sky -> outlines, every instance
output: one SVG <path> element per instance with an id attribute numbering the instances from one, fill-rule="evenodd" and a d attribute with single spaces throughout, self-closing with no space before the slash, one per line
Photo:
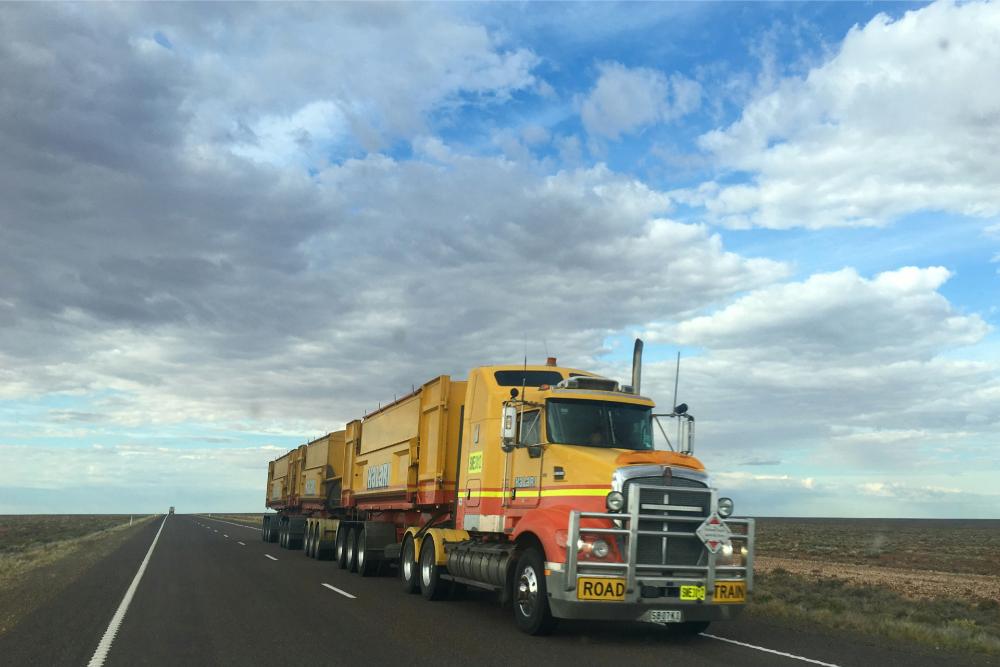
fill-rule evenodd
<path id="1" fill-rule="evenodd" d="M 696 451 L 741 515 L 999 518 L 1000 508 L 1000 5 L 984 3 L 809 3 L 489 4 L 0 4 L 0 513 L 258 511 L 263 508 L 267 461 L 445 373 L 461 378 L 474 366 L 558 357 L 559 363 L 625 379 L 634 337 L 647 341 L 642 391 L 666 407 L 672 401 L 675 354 L 682 353 L 678 396 L 698 419 Z"/>

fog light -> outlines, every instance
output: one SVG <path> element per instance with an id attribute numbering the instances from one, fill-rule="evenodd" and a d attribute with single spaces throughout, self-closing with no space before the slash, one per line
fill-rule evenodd
<path id="1" fill-rule="evenodd" d="M 734 508 L 734 502 L 729 498 L 718 498 L 717 509 L 720 516 L 724 518 L 727 518 L 733 514 Z"/>
<path id="2" fill-rule="evenodd" d="M 624 506 L 625 501 L 624 496 L 621 492 L 613 491 L 606 496 L 606 505 L 607 509 L 613 512 L 619 512 Z"/>
<path id="3" fill-rule="evenodd" d="M 608 556 L 610 549 L 608 543 L 602 540 L 595 540 L 593 544 L 592 552 L 595 557 L 600 558 L 604 558 Z"/>
<path id="4" fill-rule="evenodd" d="M 732 544 L 724 544 L 721 549 L 721 553 L 726 557 L 732 556 L 734 550 Z"/>

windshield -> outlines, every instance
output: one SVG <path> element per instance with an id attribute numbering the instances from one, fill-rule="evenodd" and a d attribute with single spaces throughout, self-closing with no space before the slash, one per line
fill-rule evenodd
<path id="1" fill-rule="evenodd" d="M 653 450 L 653 441 L 651 423 L 651 408 L 639 405 L 586 400 L 560 399 L 550 399 L 547 404 L 547 432 L 549 441 L 555 443 L 638 450 Z"/>

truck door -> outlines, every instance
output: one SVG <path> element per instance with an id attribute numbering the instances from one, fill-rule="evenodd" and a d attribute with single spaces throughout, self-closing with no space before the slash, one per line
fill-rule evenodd
<path id="1" fill-rule="evenodd" d="M 506 468 L 508 472 L 505 481 L 505 495 L 503 505 L 512 509 L 537 507 L 540 501 L 542 464 L 543 456 L 532 458 L 528 445 L 539 445 L 541 441 L 541 410 L 524 410 L 518 419 L 518 433 L 517 442 L 520 444 L 507 454 Z"/>

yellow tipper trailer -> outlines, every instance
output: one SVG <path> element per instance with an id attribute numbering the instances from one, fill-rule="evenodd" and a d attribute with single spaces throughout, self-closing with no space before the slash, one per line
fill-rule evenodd
<path id="1" fill-rule="evenodd" d="M 546 634 L 559 618 L 640 621 L 670 626 L 683 633 L 701 633 L 711 621 L 733 618 L 745 606 L 753 585 L 754 520 L 733 517 L 733 501 L 719 496 L 701 462 L 693 456 L 694 420 L 683 403 L 657 415 L 654 402 L 640 393 L 642 341 L 636 340 L 630 385 L 580 370 L 558 366 L 553 357 L 543 366 L 485 366 L 472 369 L 463 382 L 439 375 L 412 393 L 268 464 L 268 507 L 278 511 L 264 518 L 264 537 L 288 548 L 303 547 L 310 558 L 335 559 L 339 567 L 368 576 L 394 566 L 405 591 L 438 601 L 458 584 L 495 591 L 512 606 L 515 624 L 529 634 Z"/>
<path id="2" fill-rule="evenodd" d="M 340 506 L 340 500 L 345 460 L 344 431 L 338 431 L 321 437 L 295 449 L 269 464 L 268 479 L 269 495 L 265 506 L 280 512 L 275 515 L 265 515 L 263 529 L 265 541 L 277 541 L 287 548 L 302 548 L 309 526 L 307 520 L 312 515 L 322 516 Z"/>

